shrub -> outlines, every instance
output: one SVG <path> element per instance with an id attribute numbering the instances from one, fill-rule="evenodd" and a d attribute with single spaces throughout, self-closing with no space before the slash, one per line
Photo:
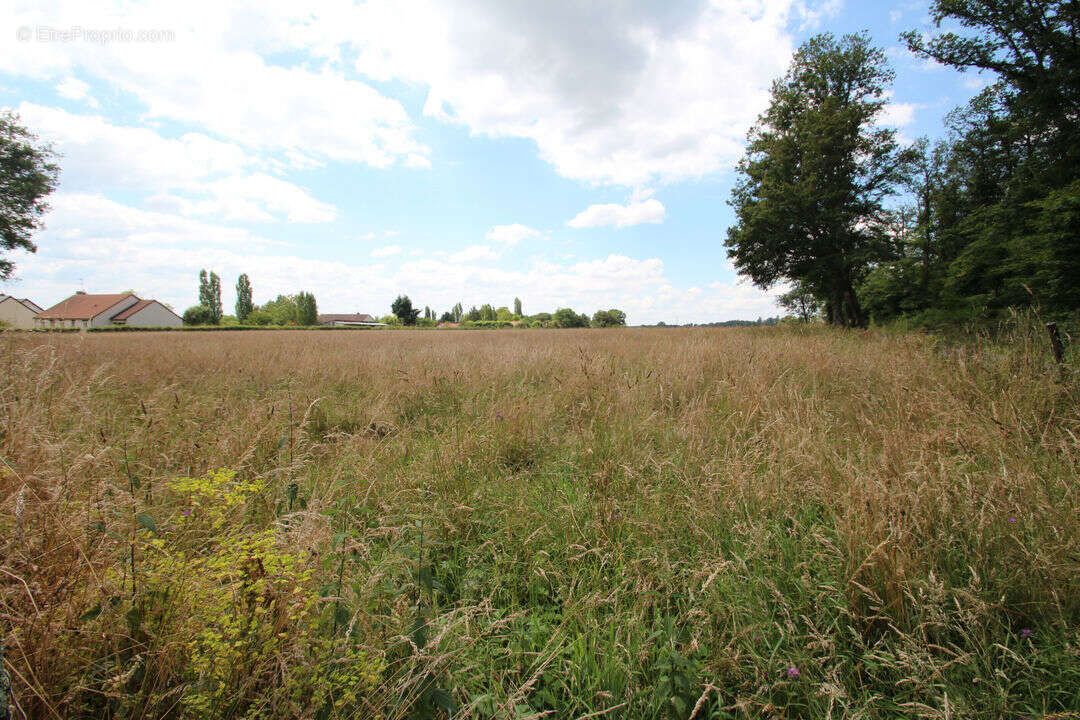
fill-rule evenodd
<path id="1" fill-rule="evenodd" d="M 213 312 L 210 308 L 204 305 L 197 305 L 188 308 L 183 314 L 183 323 L 186 325 L 209 325 L 216 324 Z"/>

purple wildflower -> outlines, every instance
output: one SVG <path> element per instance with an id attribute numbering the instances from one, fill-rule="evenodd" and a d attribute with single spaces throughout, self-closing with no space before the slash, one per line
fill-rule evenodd
<path id="1" fill-rule="evenodd" d="M 1013 523 L 1014 523 L 1017 521 L 1015 517 L 1011 516 L 1009 517 L 1008 518 L 1008 522 Z"/>
<path id="2" fill-rule="evenodd" d="M 497 411 L 496 414 L 497 420 L 503 420 L 504 416 L 503 412 L 501 411 Z"/>
<path id="3" fill-rule="evenodd" d="M 190 508 L 182 510 L 182 513 L 185 517 L 190 516 L 191 512 Z"/>
<path id="4" fill-rule="evenodd" d="M 787 677 L 790 679 L 798 679 L 801 674 L 800 670 L 794 666 L 789 666 L 786 671 Z"/>
<path id="5" fill-rule="evenodd" d="M 1033 635 L 1033 631 L 1029 628 L 1023 628 L 1020 633 L 1020 639 L 1028 639 Z"/>

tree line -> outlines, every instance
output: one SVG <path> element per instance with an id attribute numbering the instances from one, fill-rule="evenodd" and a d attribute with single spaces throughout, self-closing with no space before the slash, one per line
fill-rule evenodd
<path id="1" fill-rule="evenodd" d="M 506 305 L 497 308 L 490 304 L 484 304 L 479 307 L 473 306 L 466 312 L 460 302 L 441 314 L 426 305 L 422 311 L 414 307 L 408 295 L 399 295 L 391 304 L 391 314 L 383 317 L 380 321 L 389 325 L 409 325 L 433 327 L 445 323 L 462 325 L 468 327 L 503 327 L 512 325 L 541 328 L 610 327 L 626 326 L 626 313 L 617 309 L 599 310 L 591 316 L 580 314 L 569 308 L 559 308 L 553 313 L 542 312 L 532 315 L 524 315 L 520 298 L 514 297 L 512 312 Z"/>
<path id="2" fill-rule="evenodd" d="M 242 274 L 237 278 L 235 316 L 229 317 L 223 315 L 220 278 L 216 273 L 202 269 L 199 275 L 199 303 L 187 309 L 183 314 L 184 325 L 219 325 L 223 323 L 232 324 L 264 326 L 269 325 L 286 325 L 309 326 L 318 324 L 318 311 L 316 299 L 312 293 L 301 291 L 294 295 L 279 295 L 274 299 L 260 306 L 254 305 L 252 299 L 252 287 L 248 274 Z"/>
<path id="3" fill-rule="evenodd" d="M 990 73 L 994 81 L 967 104 L 947 116 L 948 137 L 934 144 L 924 139 L 905 147 L 898 142 L 896 131 L 879 126 L 894 75 L 882 50 L 871 46 L 866 34 L 813 37 L 798 50 L 786 75 L 774 82 L 770 105 L 751 130 L 730 203 L 737 217 L 724 243 L 736 268 L 764 289 L 783 282 L 791 286 L 781 304 L 805 319 L 821 314 L 832 324 L 858 326 L 905 317 L 930 323 L 991 317 L 1010 307 L 1034 305 L 1049 314 L 1066 314 L 1080 308 L 1080 11 L 1075 1 L 933 0 L 930 13 L 939 27 L 947 22 L 963 29 L 928 38 L 912 30 L 901 36 L 909 51 L 960 71 L 976 70 Z"/>
<path id="4" fill-rule="evenodd" d="M 544 312 L 529 316 L 523 314 L 521 298 L 514 298 L 512 311 L 505 306 L 496 308 L 489 304 L 464 310 L 460 302 L 440 315 L 429 307 L 415 308 L 407 295 L 400 295 L 391 303 L 391 313 L 378 320 L 385 325 L 433 327 L 443 323 L 459 324 L 468 327 L 507 327 L 512 325 L 558 328 L 587 327 L 625 327 L 626 315 L 619 309 L 599 310 L 591 317 L 563 307 L 552 313 Z M 247 274 L 240 274 L 236 284 L 235 316 L 225 316 L 222 309 L 220 276 L 204 269 L 199 272 L 199 303 L 182 313 L 185 325 L 218 325 L 223 324 L 312 326 L 318 324 L 317 301 L 312 293 L 301 291 L 294 295 L 280 295 L 260 306 L 252 303 L 252 284 Z"/>

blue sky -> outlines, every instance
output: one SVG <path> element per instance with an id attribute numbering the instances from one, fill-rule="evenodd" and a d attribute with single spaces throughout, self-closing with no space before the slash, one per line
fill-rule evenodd
<path id="1" fill-rule="evenodd" d="M 620 307 L 631 323 L 698 322 L 776 314 L 773 296 L 736 277 L 722 242 L 733 215 L 726 202 L 744 137 L 798 44 L 814 33 L 867 31 L 887 51 L 898 76 L 885 119 L 907 139 L 942 136 L 942 116 L 977 92 L 986 78 L 958 73 L 910 57 L 897 39 L 904 29 L 932 31 L 925 3 L 791 0 L 578 2 L 381 0 L 330 0 L 311 10 L 293 2 L 87 3 L 19 0 L 0 13 L 10 38 L 0 45 L 0 105 L 18 111 L 24 123 L 62 153 L 62 178 L 35 255 L 16 254 L 17 276 L 0 289 L 48 306 L 82 287 L 91 292 L 135 291 L 182 309 L 196 302 L 198 269 L 210 268 L 222 275 L 224 305 L 231 310 L 236 275 L 249 273 L 257 302 L 304 289 L 315 293 L 321 311 L 385 314 L 398 292 L 442 312 L 455 303 L 509 305 L 519 296 L 527 312 Z"/>

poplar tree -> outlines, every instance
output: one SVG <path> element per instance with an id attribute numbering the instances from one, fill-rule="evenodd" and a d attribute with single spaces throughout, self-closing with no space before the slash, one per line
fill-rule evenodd
<path id="1" fill-rule="evenodd" d="M 254 308 L 252 301 L 252 288 L 247 274 L 241 274 L 237 280 L 236 289 L 236 293 L 237 297 L 235 309 L 237 318 L 240 323 L 244 323 Z"/>

